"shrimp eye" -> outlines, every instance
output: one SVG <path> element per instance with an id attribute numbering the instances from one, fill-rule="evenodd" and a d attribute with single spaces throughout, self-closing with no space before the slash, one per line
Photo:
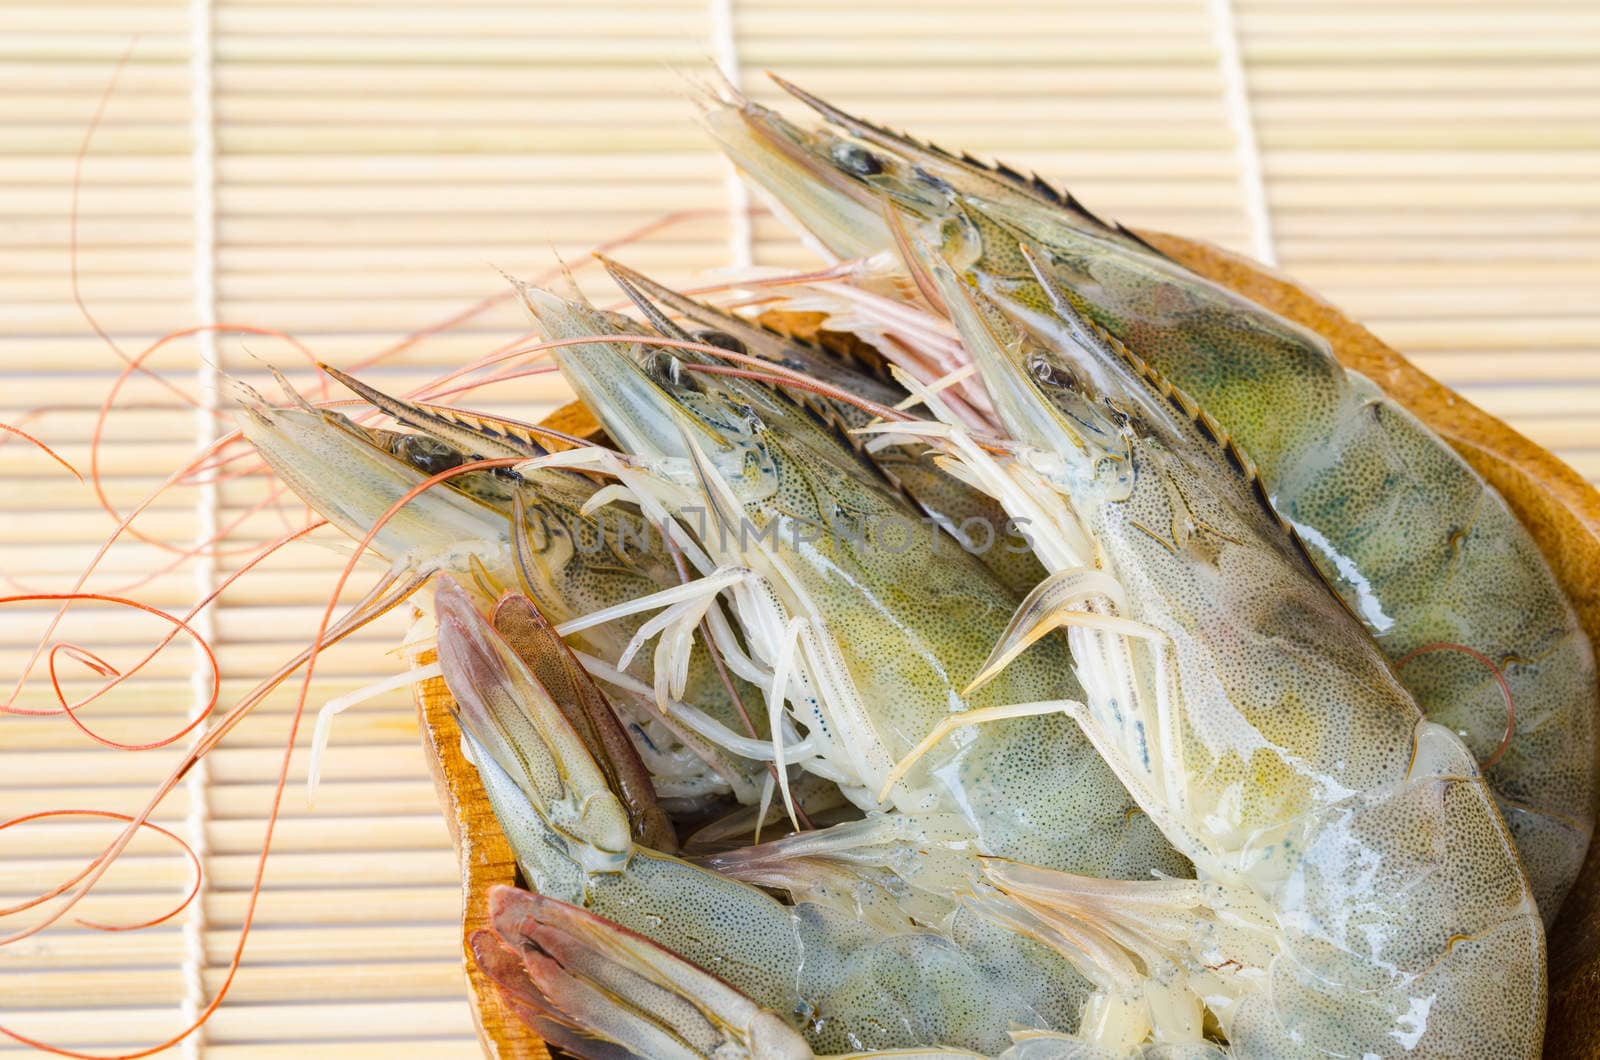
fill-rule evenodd
<path id="1" fill-rule="evenodd" d="M 642 366 L 650 376 L 671 389 L 685 392 L 704 393 L 703 385 L 693 372 L 686 369 L 683 361 L 674 354 L 662 350 L 648 356 Z"/>
<path id="2" fill-rule="evenodd" d="M 1029 357 L 1027 364 L 1028 371 L 1040 386 L 1054 389 L 1077 389 L 1078 381 L 1071 371 L 1041 353 L 1035 353 Z"/>
<path id="3" fill-rule="evenodd" d="M 841 167 L 861 177 L 869 177 L 882 173 L 884 168 L 882 163 L 876 155 L 860 145 L 847 141 L 839 141 L 833 146 L 831 154 L 834 162 Z"/>
<path id="4" fill-rule="evenodd" d="M 754 408 L 746 403 L 735 406 L 737 417 L 738 426 L 745 434 L 752 435 L 765 429 L 765 424 L 762 418 Z"/>
<path id="5" fill-rule="evenodd" d="M 735 353 L 746 353 L 746 347 L 739 339 L 722 331 L 706 329 L 695 332 L 693 336 L 696 341 Z"/>
<path id="6" fill-rule="evenodd" d="M 1133 420 L 1132 414 L 1118 404 L 1111 397 L 1106 397 L 1103 402 L 1114 425 L 1119 430 L 1127 427 Z"/>
<path id="7" fill-rule="evenodd" d="M 944 194 L 953 193 L 954 189 L 952 185 L 943 179 L 927 171 L 920 166 L 914 166 L 912 172 L 916 181 Z"/>
<path id="8" fill-rule="evenodd" d="M 439 440 L 425 435 L 405 435 L 398 445 L 398 454 L 407 464 L 431 476 L 458 466 L 466 460 L 459 451 Z"/>

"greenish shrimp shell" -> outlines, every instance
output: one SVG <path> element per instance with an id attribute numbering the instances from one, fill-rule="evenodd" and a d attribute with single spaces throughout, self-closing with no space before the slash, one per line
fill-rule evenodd
<path id="1" fill-rule="evenodd" d="M 1450 446 L 1363 376 L 1340 367 L 1325 340 L 1168 263 L 1087 237 L 1067 238 L 1061 226 L 1052 226 L 1059 238 L 1048 246 L 1053 279 L 1082 298 L 1085 313 L 1129 346 L 1218 422 L 1253 460 L 1276 509 L 1295 526 L 1322 575 L 1358 615 L 1392 661 L 1407 660 L 1399 675 L 1427 717 L 1459 734 L 1478 758 L 1520 852 L 1545 920 L 1552 922 L 1579 870 L 1591 835 L 1596 803 L 1596 675 L 1593 648 L 1543 555 L 1504 501 Z M 1515 714 L 1513 723 L 1493 672 L 1461 651 L 1426 649 L 1438 645 L 1464 645 L 1488 657 L 1505 676 Z M 1510 743 L 1498 754 L 1509 723 Z"/>
<path id="2" fill-rule="evenodd" d="M 1542 1036 L 1545 999 L 1544 930 L 1515 848 L 1466 745 L 1441 725 L 1425 718 L 1349 611 L 1316 583 L 1297 547 L 1225 462 L 1198 450 L 1200 428 L 1138 360 L 1076 316 L 1060 317 L 1048 344 L 1027 334 L 1051 304 L 1038 284 L 987 277 L 960 326 L 993 392 L 1032 393 L 1059 411 L 1059 431 L 1013 416 L 1012 429 L 1063 456 L 1060 480 L 1127 592 L 1131 616 L 1159 630 L 1170 647 L 1173 704 L 1151 710 L 1135 702 L 1090 707 L 1084 723 L 1145 807 L 1196 865 L 1198 877 L 1241 907 L 1258 898 L 1265 931 L 1246 963 L 1263 978 L 1221 983 L 1207 1000 L 1228 1038 L 1230 1056 L 1255 1058 L 1398 1054 L 1536 1056 Z M 1079 424 L 1098 415 L 1104 441 L 1075 447 Z M 1071 368 L 1086 361 L 1100 368 L 1092 383 Z"/>

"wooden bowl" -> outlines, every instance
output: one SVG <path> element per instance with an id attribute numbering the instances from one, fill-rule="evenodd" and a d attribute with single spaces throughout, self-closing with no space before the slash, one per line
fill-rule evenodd
<path id="1" fill-rule="evenodd" d="M 1363 327 L 1305 289 L 1251 261 L 1205 243 L 1153 232 L 1142 233 L 1152 244 L 1190 268 L 1327 337 L 1343 364 L 1367 376 L 1442 436 L 1499 491 L 1533 535 L 1577 609 L 1592 642 L 1600 647 L 1600 496 L 1569 466 L 1416 368 Z M 487 924 L 486 897 L 491 884 L 514 882 L 515 862 L 490 810 L 474 769 L 463 760 L 444 682 L 435 679 L 420 686 L 417 697 L 424 745 L 461 863 L 463 882 L 463 950 L 471 1000 L 485 1054 L 498 1060 L 548 1057 L 545 1046 L 503 1005 L 492 983 L 477 968 L 465 940 Z M 1600 844 L 1595 844 L 1549 938 L 1551 985 L 1546 1057 L 1600 1056 Z M 583 408 L 569 404 L 546 423 L 582 437 L 599 429 Z"/>

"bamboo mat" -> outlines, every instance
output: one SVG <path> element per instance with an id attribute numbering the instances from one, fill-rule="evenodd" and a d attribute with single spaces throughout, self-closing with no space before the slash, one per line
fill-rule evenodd
<path id="1" fill-rule="evenodd" d="M 1425 368 L 1594 477 L 1600 476 L 1600 11 L 1588 0 L 1186 0 L 861 3 L 857 0 L 619 0 L 45 2 L 0 5 L 0 422 L 25 427 L 86 468 L 95 413 L 122 365 L 72 304 L 69 238 L 74 158 L 121 56 L 129 56 L 83 162 L 77 226 L 80 293 L 109 336 L 132 353 L 169 331 L 217 322 L 289 331 L 324 360 L 346 366 L 503 289 L 495 268 L 528 277 L 671 212 L 688 215 L 616 256 L 672 282 L 740 261 L 801 264 L 808 259 L 773 219 L 740 213 L 747 203 L 692 122 L 679 74 L 718 61 L 764 102 L 766 67 L 866 115 L 1051 175 L 1109 217 L 1209 239 L 1277 263 L 1363 320 Z M 476 1056 L 458 967 L 456 871 L 420 755 L 409 698 L 397 691 L 340 717 L 315 806 L 301 789 L 310 724 L 303 724 L 255 930 L 228 1003 L 181 1050 L 193 1056 L 257 1060 L 331 1048 L 352 1057 Z M 0 1025 L 64 1046 L 103 1054 L 160 1041 L 219 988 L 241 922 L 294 696 L 278 693 L 182 784 L 157 817 L 200 849 L 207 871 L 199 906 L 163 927 L 117 935 L 61 926 L 0 951 Z M 138 376 L 122 390 L 101 453 L 109 503 L 123 513 L 231 421 L 214 415 L 220 371 L 259 381 L 266 361 L 311 378 L 283 339 L 222 334 L 174 341 L 149 362 L 203 409 Z M 0 819 L 65 806 L 136 811 L 177 750 L 118 753 L 94 746 L 62 718 L 0 718 Z M 306 640 L 343 558 L 331 533 L 279 553 L 196 624 L 218 649 L 225 706 Z M 114 523 L 89 492 L 23 443 L 0 444 L 0 571 L 18 591 L 63 591 Z M 210 687 L 182 639 L 138 681 L 84 710 L 84 720 L 109 737 L 144 742 L 176 730 Z M 0 834 L 0 906 L 37 894 L 76 871 L 110 834 L 108 826 L 55 819 Z M 140 838 L 85 913 L 130 921 L 156 915 L 187 887 L 187 864 L 163 840 Z M 516 338 L 523 323 L 503 304 L 365 371 L 374 384 L 397 390 Z M 136 523 L 159 539 L 187 543 L 229 524 L 268 493 L 258 478 L 173 490 Z M 396 671 L 399 620 L 381 622 L 325 657 L 311 705 Z M 124 610 L 84 610 L 64 632 L 125 666 L 162 627 Z M 230 554 L 180 566 L 133 593 L 153 605 L 184 609 L 243 561 Z M 41 604 L 0 608 L 0 671 L 10 684 L 48 615 Z M 96 585 L 114 587 L 170 561 L 157 547 L 125 541 L 110 554 Z M 481 400 L 513 415 L 536 416 L 561 398 L 559 383 L 536 377 Z M 34 680 L 19 703 L 50 706 L 49 681 Z M 62 660 L 68 694 L 91 687 L 82 670 Z M 251 542 L 285 527 L 254 519 Z"/>

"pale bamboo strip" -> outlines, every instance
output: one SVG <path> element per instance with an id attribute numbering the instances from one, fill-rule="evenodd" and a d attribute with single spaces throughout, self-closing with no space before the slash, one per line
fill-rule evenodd
<path id="1" fill-rule="evenodd" d="M 220 1008 L 207 1027 L 208 1039 L 216 1042 L 306 1038 L 328 1040 L 382 1036 L 470 1034 L 470 1018 L 459 1000 L 427 1001 L 416 999 L 386 1002 L 349 1002 L 334 1004 L 297 1004 L 289 1006 L 237 1004 Z M 114 1019 L 92 1019 L 95 1010 L 71 1009 L 20 1010 L 8 1013 L 11 1027 L 24 1034 L 86 1046 L 120 1045 L 129 1041 L 158 1040 L 178 1027 L 170 1009 L 116 1008 Z"/>
<path id="2" fill-rule="evenodd" d="M 420 923 L 438 917 L 447 904 L 441 900 L 459 894 L 459 887 L 400 883 L 385 886 L 379 882 L 363 886 L 349 885 L 315 888 L 273 887 L 264 892 L 258 909 L 257 924 L 277 928 L 306 928 L 320 926 Z M 119 915 L 129 919 L 142 915 L 153 916 L 171 907 L 173 895 L 167 892 L 124 887 L 102 895 L 98 893 L 88 900 L 100 915 Z M 203 897 L 210 926 L 218 933 L 241 924 L 247 893 L 208 891 Z"/>
<path id="3" fill-rule="evenodd" d="M 1153 8 L 1078 10 L 1065 7 L 1017 10 L 1021 18 L 999 21 L 989 11 L 958 7 L 945 11 L 936 24 L 906 21 L 908 6 L 856 7 L 834 15 L 841 33 L 848 31 L 879 37 L 882 44 L 900 43 L 919 37 L 942 47 L 968 31 L 1000 38 L 1055 34 L 1099 35 L 1145 26 L 1153 13 L 1162 17 L 1157 35 L 1182 37 L 1199 30 L 1200 13 L 1183 3 L 1166 3 Z M 336 35 L 359 33 L 380 25 L 395 35 L 444 31 L 454 38 L 498 37 L 505 32 L 505 18 L 480 9 L 469 16 L 457 11 L 407 11 L 403 25 L 396 28 L 383 10 L 327 6 L 298 15 L 291 32 Z M 680 36 L 686 16 L 699 13 L 697 5 L 666 3 L 624 13 L 611 6 L 569 7 L 547 12 L 540 19 L 540 29 L 552 37 L 598 34 Z M 741 33 L 783 33 L 794 27 L 804 32 L 816 25 L 809 12 L 753 6 L 739 9 Z M 224 13 L 222 31 L 262 37 L 281 36 L 286 23 L 271 9 L 242 9 Z M 896 41 L 881 40 L 892 34 Z"/>
<path id="4" fill-rule="evenodd" d="M 1545 261 L 1586 263 L 1594 259 L 1586 238 L 1579 234 L 1566 238 L 1515 238 L 1495 237 L 1491 231 L 1479 240 L 1448 238 L 1432 239 L 1414 238 L 1398 243 L 1385 243 L 1375 239 L 1345 238 L 1291 238 L 1280 241 L 1299 247 L 1296 260 L 1305 262 L 1350 261 L 1380 251 L 1388 261 L 1399 263 L 1428 261 L 1448 257 L 1461 261 L 1493 261 L 1508 270 Z"/>
<path id="5" fill-rule="evenodd" d="M 1545 59 L 1533 64 L 1455 63 L 1436 59 L 1420 66 L 1363 66 L 1359 78 L 1352 77 L 1347 62 L 1300 62 L 1274 68 L 1251 68 L 1252 79 L 1265 89 L 1287 91 L 1316 91 L 1335 85 L 1351 99 L 1385 98 L 1394 93 L 1448 95 L 1465 101 L 1480 97 L 1493 97 L 1508 90 L 1538 87 L 1572 93 L 1592 92 L 1600 82 L 1600 73 L 1591 63 Z"/>
<path id="6" fill-rule="evenodd" d="M 421 1038 L 410 1040 L 376 1040 L 372 1042 L 357 1042 L 341 1041 L 337 1047 L 340 1060 L 480 1060 L 483 1051 L 475 1040 L 464 1036 L 453 1039 Z M 208 1060 L 304 1060 L 306 1045 L 286 1045 L 264 1044 L 239 1045 L 227 1043 L 214 1043 L 207 1049 Z"/>
<path id="7" fill-rule="evenodd" d="M 343 964 L 330 960 L 317 963 L 253 968 L 230 995 L 235 1004 L 323 1000 L 330 996 L 351 1000 L 388 1000 L 398 992 L 445 997 L 459 986 L 459 970 L 444 962 L 398 962 Z M 24 982 L 7 990 L 8 1001 L 18 1007 L 39 1009 L 80 1007 L 86 997 L 100 998 L 105 1004 L 142 1005 L 165 1002 L 176 985 L 162 977 L 105 971 L 67 971 L 29 975 Z M 214 971 L 205 977 L 208 991 L 221 986 L 221 975 Z"/>
<path id="8" fill-rule="evenodd" d="M 829 11 L 836 8 L 859 8 L 845 0 L 817 0 L 799 6 L 792 0 L 741 0 L 740 11 L 784 10 L 805 13 Z M 959 10 L 968 6 L 960 0 L 931 0 L 927 3 L 912 3 L 907 0 L 887 0 L 883 7 L 912 11 L 938 11 Z M 1127 0 L 1119 9 L 1161 14 L 1174 8 L 1180 0 Z M 1031 13 L 1038 9 L 1034 0 L 999 0 L 993 6 L 998 16 L 1013 16 Z M 339 0 L 340 6 L 356 8 L 426 6 L 426 0 L 396 0 L 392 6 L 388 0 Z M 516 0 L 473 0 L 472 6 L 477 9 L 493 11 L 510 8 L 526 11 L 526 4 L 518 5 Z M 608 10 L 625 12 L 640 8 L 656 8 L 650 0 L 614 0 L 606 5 Z M 262 7 L 297 6 L 304 0 L 253 0 L 254 5 Z M 671 0 L 677 7 L 691 15 L 700 13 L 703 5 L 682 0 Z M 551 4 L 548 10 L 561 11 L 565 5 Z M 1540 0 L 1538 7 L 1552 6 L 1550 0 Z M 1562 4 L 1571 0 L 1557 0 Z"/>
<path id="9" fill-rule="evenodd" d="M 1497 94 L 1511 88 L 1535 86 L 1580 93 L 1600 85 L 1600 73 L 1592 63 L 1544 60 L 1535 67 L 1433 60 L 1425 69 L 1367 65 L 1358 79 L 1349 78 L 1348 63 L 1334 60 L 1251 71 L 1253 79 L 1270 88 L 1301 88 L 1331 81 L 1351 96 L 1380 96 L 1398 91 L 1471 96 Z M 1215 71 L 1202 65 L 1176 68 L 1133 61 L 1113 65 L 1077 63 L 1059 68 L 1019 68 L 975 50 L 970 64 L 941 71 L 951 94 L 981 93 L 993 99 L 1034 98 L 1046 93 L 1115 89 L 1138 93 L 1176 86 L 1215 92 Z M 547 100 L 556 94 L 581 98 L 612 97 L 663 83 L 659 70 L 647 65 L 608 68 L 603 79 L 578 79 L 569 68 L 512 63 L 470 67 L 408 66 L 401 82 L 407 90 L 432 95 L 503 95 L 509 91 Z M 392 86 L 396 80 L 391 70 L 297 60 L 281 64 L 255 63 L 222 69 L 218 81 L 222 91 L 311 96 L 343 88 Z M 88 101 L 85 114 L 104 85 L 105 67 L 89 63 L 59 64 L 12 58 L 0 60 L 6 90 L 37 97 L 71 94 Z M 881 70 L 868 65 L 855 69 L 830 70 L 828 77 L 852 97 L 868 92 L 886 96 L 907 90 L 885 80 Z M 183 69 L 141 64 L 137 55 L 124 84 L 143 93 L 160 89 L 188 91 Z M 800 78 L 811 62 L 807 56 L 796 55 L 784 68 Z M 1587 6 L 1589 0 L 1570 0 L 1575 8 Z M 752 6 L 741 0 L 741 12 Z M 947 1 L 965 7 L 964 0 Z M 1003 8 L 992 17 L 1005 17 Z"/>
<path id="10" fill-rule="evenodd" d="M 1300 37 L 1290 34 L 1266 35 L 1246 40 L 1246 62 L 1254 63 L 1339 61 L 1357 65 L 1413 61 L 1567 61 L 1595 55 L 1595 44 L 1580 34 L 1563 34 L 1558 25 L 1515 39 L 1496 33 L 1491 40 L 1480 36 L 1434 36 L 1430 33 L 1423 39 L 1408 39 L 1389 36 L 1381 26 L 1368 34 L 1351 34 L 1342 40 L 1333 32 L 1319 36 Z M 1500 29 L 1513 28 L 1517 23 L 1501 22 Z"/>
<path id="11" fill-rule="evenodd" d="M 341 1041 L 336 1044 L 340 1060 L 480 1060 L 483 1051 L 476 1041 L 468 1036 L 450 1039 L 421 1036 L 406 1040 L 378 1037 L 366 1042 Z M 315 1052 L 318 1046 L 333 1047 L 331 1042 L 309 1043 L 211 1044 L 204 1055 L 212 1060 L 304 1060 L 308 1052 Z M 30 1056 L 35 1058 L 38 1053 L 23 1048 L 0 1046 L 0 1055 L 8 1058 Z"/>
<path id="12" fill-rule="evenodd" d="M 442 847 L 442 837 L 436 848 L 424 851 L 384 851 L 332 853 L 281 852 L 273 854 L 271 880 L 274 885 L 305 886 L 328 886 L 354 878 L 399 883 L 439 884 L 457 878 L 452 855 Z M 26 892 L 50 887 L 83 865 L 80 856 L 56 859 L 42 858 L 26 863 L 0 865 L 0 890 Z M 188 864 L 179 858 L 128 858 L 120 860 L 113 872 L 126 885 L 175 888 L 189 885 Z M 213 855 L 208 861 L 212 886 L 233 889 L 247 888 L 254 875 L 256 856 L 252 854 Z"/>
<path id="13" fill-rule="evenodd" d="M 1418 46 L 1436 45 L 1443 39 L 1456 36 L 1467 37 L 1478 47 L 1509 39 L 1540 38 L 1565 32 L 1575 37 L 1576 44 L 1594 47 L 1594 34 L 1600 33 L 1600 14 L 1589 12 L 1520 10 L 1510 19 L 1506 11 L 1455 9 L 1442 18 L 1435 11 L 1407 10 L 1408 4 L 1397 4 L 1381 14 L 1366 10 L 1307 12 L 1295 10 L 1293 5 L 1264 2 L 1245 5 L 1252 11 L 1248 34 L 1256 38 L 1283 36 L 1300 43 L 1323 41 L 1345 44 L 1376 36 L 1409 35 L 1408 43 Z M 1352 61 L 1352 57 L 1339 52 L 1342 61 Z"/>
<path id="14" fill-rule="evenodd" d="M 169 627 L 164 623 L 125 608 L 106 607 L 101 610 L 86 612 L 78 621 L 92 621 L 110 644 L 137 644 Z M 314 616 L 311 612 L 313 605 L 308 601 L 296 607 L 277 607 L 261 606 L 256 609 L 256 621 L 263 623 L 251 629 L 225 629 L 221 632 L 225 640 L 243 645 L 254 641 L 294 635 L 295 623 L 303 623 Z M 0 643 L 23 645 L 29 643 L 30 622 L 52 611 L 47 603 L 25 610 L 20 606 L 8 608 L 0 622 Z M 365 632 L 358 638 L 354 638 L 348 643 L 374 643 L 375 633 Z M 330 660 L 337 656 L 330 653 Z"/>
<path id="15" fill-rule="evenodd" d="M 314 811 L 305 807 L 301 791 L 292 792 L 286 800 L 286 815 L 309 814 L 320 820 L 366 815 L 410 815 L 427 818 L 436 808 L 432 787 L 423 780 L 408 778 L 402 780 L 359 783 L 334 780 L 319 786 Z M 211 785 L 209 797 L 213 817 L 221 821 L 258 814 L 270 795 L 270 789 L 260 784 Z M 21 814 L 55 808 L 55 796 L 46 790 L 30 789 L 0 789 L 7 812 Z M 143 785 L 102 785 L 95 788 L 96 801 L 103 805 L 134 806 L 147 792 Z M 161 819 L 174 821 L 188 812 L 187 799 L 179 792 L 163 808 Z M 337 734 L 341 742 L 332 753 L 339 754 L 351 742 L 342 730 Z M 79 741 L 54 745 L 69 749 Z"/>
<path id="16" fill-rule="evenodd" d="M 152 784 L 170 768 L 170 762 L 147 756 L 111 755 L 80 743 L 67 750 L 37 752 L 7 757 L 5 774 L 10 785 L 46 786 L 62 782 L 82 783 L 75 778 L 93 777 L 97 784 Z M 323 765 L 324 781 L 339 779 L 365 780 L 421 776 L 421 763 L 413 748 L 344 746 Z M 276 763 L 260 751 L 223 745 L 209 757 L 215 783 L 263 783 L 275 775 Z M 290 783 L 302 784 L 305 777 L 305 762 L 297 757 L 289 773 Z"/>
<path id="17" fill-rule="evenodd" d="M 351 98 L 332 111 L 316 98 L 255 96 L 223 101 L 228 118 L 241 123 L 288 120 L 316 125 L 373 123 L 406 125 L 419 122 L 467 122 L 484 125 L 515 120 L 558 136 L 568 135 L 571 127 L 640 122 L 681 134 L 687 142 L 696 135 L 693 124 L 686 119 L 684 102 L 676 93 L 644 105 L 625 99 L 580 99 L 530 113 L 528 99 L 447 99 L 401 94 L 378 98 Z M 1199 96 L 1168 101 L 1150 96 L 1105 100 L 1093 114 L 1065 116 L 1074 127 L 1135 121 L 1164 123 L 1207 109 L 1209 101 Z M 980 124 L 993 128 L 980 101 L 941 101 L 937 104 L 909 100 L 900 102 L 908 121 L 938 116 L 974 127 Z M 1019 100 L 1007 108 L 1006 122 L 1021 125 L 1048 119 L 1058 121 L 1065 117 L 1046 99 Z M 1593 104 L 1580 96 L 1566 102 L 1563 111 L 1583 116 Z M 1516 100 L 1506 102 L 1506 110 L 1516 110 Z M 1416 113 L 1429 114 L 1428 105 L 1420 105 Z M 1283 108 L 1291 114 L 1296 107 Z"/>
<path id="18" fill-rule="evenodd" d="M 529 194 L 543 191 L 548 184 L 564 185 L 581 181 L 606 183 L 632 194 L 640 191 L 612 172 L 616 156 L 602 154 L 441 156 L 434 158 L 397 154 L 376 157 L 336 153 L 304 156 L 237 156 L 222 161 L 222 177 L 227 186 L 263 186 L 286 189 L 330 185 L 427 185 L 444 179 L 453 184 L 513 184 Z M 1071 167 L 1075 175 L 1118 181 L 1125 179 L 1173 179 L 1226 173 L 1231 161 L 1225 153 L 1158 149 L 1134 153 L 1108 148 L 1077 151 L 1044 149 L 1030 155 L 1029 162 L 1038 168 Z M 84 187 L 91 204 L 113 199 L 122 187 L 141 188 L 179 183 L 167 174 L 177 163 L 163 158 L 97 158 L 85 174 Z M 70 177 L 72 158 L 44 155 L 14 159 L 0 176 L 0 204 L 16 189 L 52 194 L 51 202 L 64 210 L 67 200 L 60 185 Z M 652 155 L 652 176 L 662 180 L 700 179 L 716 172 L 715 159 L 693 151 Z M 1435 164 L 1472 162 L 1471 158 L 1448 152 L 1436 152 Z M 1366 157 L 1380 164 L 1385 156 L 1369 152 Z M 1593 153 L 1572 155 L 1580 164 Z M 675 229 L 654 238 L 670 240 Z"/>
<path id="19" fill-rule="evenodd" d="M 395 960 L 424 960 L 449 951 L 440 944 L 457 933 L 451 917 L 442 918 L 435 923 L 390 923 L 355 926 L 311 927 L 268 927 L 261 931 L 254 951 L 261 962 L 315 961 L 333 953 L 361 954 L 376 960 L 378 953 Z M 125 968 L 150 961 L 134 952 L 107 949 L 104 933 L 60 933 L 58 944 L 37 950 L 35 967 L 92 967 L 102 963 Z M 234 941 L 235 931 L 215 929 L 208 934 L 208 946 L 215 956 L 225 953 Z M 167 930 L 147 936 L 169 948 L 157 954 L 159 959 L 170 959 L 170 954 L 180 941 L 176 930 Z"/>
<path id="20" fill-rule="evenodd" d="M 1108 88 L 1140 95 L 1175 88 L 1204 92 L 1215 90 L 1215 71 L 1201 66 L 1188 67 L 1138 60 L 1115 64 L 1073 65 L 1050 69 L 1009 66 L 996 54 L 974 53 L 969 64 L 943 71 L 952 95 L 978 91 L 995 100 L 1027 99 L 1068 90 L 1105 92 Z M 435 96 L 498 96 L 503 93 L 526 94 L 544 101 L 554 97 L 609 98 L 661 87 L 664 82 L 657 69 L 648 65 L 610 67 L 601 78 L 578 78 L 567 68 L 507 64 L 470 67 L 408 66 L 401 84 L 408 91 Z M 332 90 L 377 87 L 385 80 L 383 69 L 303 60 L 242 65 L 223 71 L 219 83 L 225 92 L 277 95 L 311 95 Z M 829 79 L 853 94 L 871 93 L 879 97 L 917 95 L 873 67 L 829 70 Z M 798 78 L 816 69 L 809 56 L 797 55 L 784 67 Z M 290 72 L 304 75 L 304 81 L 287 79 Z M 741 1 L 735 12 L 743 13 L 748 6 Z M 59 75 L 40 71 L 47 78 Z"/>
<path id="21" fill-rule="evenodd" d="M 275 832 L 274 847 L 283 852 L 307 853 L 326 852 L 332 854 L 437 849 L 443 837 L 437 814 L 421 814 L 411 817 L 396 815 L 365 817 L 283 817 Z M 43 823 L 23 831 L 6 846 L 19 857 L 69 857 L 90 856 L 105 844 L 112 827 Z M 210 822 L 206 829 L 212 848 L 221 853 L 248 853 L 260 847 L 260 829 L 256 821 L 248 820 L 218 820 Z M 138 849 L 158 847 L 164 841 L 156 837 L 138 840 Z"/>

